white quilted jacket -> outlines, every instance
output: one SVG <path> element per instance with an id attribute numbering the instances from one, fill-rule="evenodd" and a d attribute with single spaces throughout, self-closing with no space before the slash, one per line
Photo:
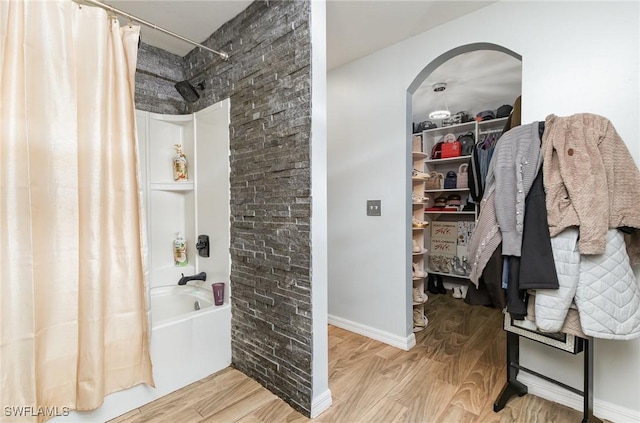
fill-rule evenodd
<path id="1" fill-rule="evenodd" d="M 569 228 L 551 239 L 556 269 L 560 286 L 558 290 L 537 290 L 535 308 L 536 324 L 541 331 L 556 332 L 560 331 L 568 310 L 573 300 L 578 308 L 582 329 L 586 335 L 600 338 L 626 340 L 640 337 L 640 288 L 631 268 L 625 245 L 623 234 L 616 229 L 608 229 L 606 252 L 599 255 L 581 255 L 578 251 L 578 229 Z"/>

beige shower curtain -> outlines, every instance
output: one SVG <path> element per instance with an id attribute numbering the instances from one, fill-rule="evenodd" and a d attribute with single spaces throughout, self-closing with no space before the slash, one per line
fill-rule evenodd
<path id="1" fill-rule="evenodd" d="M 149 351 L 140 209 L 138 194 L 134 108 L 134 83 L 139 27 L 122 27 L 102 9 L 78 5 L 70 0 L 44 1 L 1 0 L 0 5 L 0 403 L 0 420 L 25 421 L 12 416 L 22 413 L 33 420 L 70 409 L 90 410 L 100 406 L 106 394 L 142 383 L 153 384 Z"/>

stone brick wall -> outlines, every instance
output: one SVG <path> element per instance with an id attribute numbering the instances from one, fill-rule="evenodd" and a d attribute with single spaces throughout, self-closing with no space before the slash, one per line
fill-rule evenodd
<path id="1" fill-rule="evenodd" d="M 203 43 L 215 50 L 228 52 L 231 58 L 225 62 L 219 56 L 196 48 L 183 58 L 184 77 L 194 85 L 205 83 L 199 100 L 184 107 L 187 113 L 195 112 L 226 98 L 231 97 L 230 152 L 231 236 L 232 350 L 234 366 L 255 379 L 304 414 L 310 415 L 312 376 L 311 253 L 310 228 L 311 219 L 310 172 L 311 102 L 310 33 L 309 25 L 310 7 L 309 1 L 257 1 L 214 33 Z M 148 98 L 145 90 L 156 83 L 159 89 L 166 85 L 162 81 L 180 76 L 147 69 L 156 76 L 152 81 L 142 78 L 145 85 L 136 90 L 136 100 Z M 138 70 L 154 68 L 143 56 Z M 174 96 L 167 107 L 180 108 L 173 103 Z M 159 65 L 174 67 L 172 62 Z"/>
<path id="2" fill-rule="evenodd" d="M 186 103 L 174 87 L 175 83 L 184 80 L 184 61 L 182 57 L 170 53 L 166 51 L 141 42 L 138 52 L 135 79 L 135 104 L 137 109 L 162 114 L 186 114 Z"/>

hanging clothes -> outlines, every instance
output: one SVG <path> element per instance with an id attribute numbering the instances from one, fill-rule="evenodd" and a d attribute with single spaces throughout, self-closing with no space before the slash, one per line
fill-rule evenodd
<path id="1" fill-rule="evenodd" d="M 518 96 L 515 102 L 502 131 L 496 134 L 485 134 L 479 137 L 477 144 L 475 145 L 468 164 L 469 174 L 469 189 L 472 200 L 476 203 L 480 203 L 484 195 L 486 183 L 487 174 L 494 150 L 495 145 L 502 135 L 521 124 L 521 96 Z"/>
<path id="2" fill-rule="evenodd" d="M 640 337 L 640 289 L 630 265 L 622 233 L 616 229 L 611 229 L 607 232 L 605 253 L 596 255 L 583 255 L 578 250 L 579 229 L 569 228 L 552 238 L 553 252 L 561 289 L 550 290 L 544 289 L 536 290 L 535 310 L 536 326 L 541 330 L 549 332 L 557 332 L 561 331 L 570 307 L 574 301 L 580 317 L 581 327 L 586 335 L 600 338 L 626 340 Z"/>
<path id="3" fill-rule="evenodd" d="M 477 284 L 485 265 L 499 244 L 503 241 L 502 250 L 503 255 L 520 255 L 521 239 L 525 213 L 524 202 L 540 166 L 540 142 L 538 130 L 538 121 L 534 123 L 517 127 L 504 134 L 499 140 L 487 175 L 485 197 L 482 201 L 477 225 L 470 242 L 468 252 L 473 259 L 470 279 Z M 508 243 L 503 243 L 505 234 Z"/>
<path id="4" fill-rule="evenodd" d="M 502 249 L 503 255 L 516 256 L 521 256 L 522 234 L 524 226 L 525 206 L 525 199 L 541 166 L 540 142 L 538 126 L 538 122 L 515 128 L 504 135 L 496 147 L 492 164 L 493 174 L 487 176 L 487 184 L 495 183 L 496 195 L 495 195 L 497 219 L 502 233 L 503 241 Z"/>
<path id="5" fill-rule="evenodd" d="M 522 240 L 522 251 L 518 286 L 519 290 L 536 289 L 557 289 L 559 285 L 552 248 L 551 239 L 548 229 L 543 177 L 543 172 L 539 172 L 526 199 L 523 235 Z"/>
<path id="6" fill-rule="evenodd" d="M 552 237 L 571 226 L 578 226 L 580 231 L 579 250 L 581 254 L 601 254 L 605 252 L 607 229 L 624 227 L 640 228 L 640 209 L 637 204 L 640 199 L 640 173 L 625 144 L 609 120 L 599 115 L 583 113 L 565 117 L 550 115 L 546 118 L 546 128 L 542 143 L 544 181 L 549 230 Z M 632 264 L 640 264 L 640 232 L 635 232 L 625 240 Z"/>

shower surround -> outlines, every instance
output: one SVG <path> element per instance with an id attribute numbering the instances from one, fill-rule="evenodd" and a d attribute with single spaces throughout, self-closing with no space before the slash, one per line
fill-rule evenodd
<path id="1" fill-rule="evenodd" d="M 136 79 L 136 108 L 152 112 L 181 114 L 195 112 L 226 98 L 231 98 L 230 150 L 231 272 L 232 336 L 231 340 L 233 365 L 259 382 L 304 414 L 310 415 L 312 397 L 311 222 L 310 157 L 311 143 L 311 62 L 310 1 L 257 1 L 210 36 L 203 44 L 229 53 L 230 59 L 225 62 L 214 54 L 194 49 L 183 58 L 143 44 L 139 55 Z M 172 84 L 188 79 L 194 86 L 204 81 L 204 89 L 196 103 L 184 103 Z"/>

